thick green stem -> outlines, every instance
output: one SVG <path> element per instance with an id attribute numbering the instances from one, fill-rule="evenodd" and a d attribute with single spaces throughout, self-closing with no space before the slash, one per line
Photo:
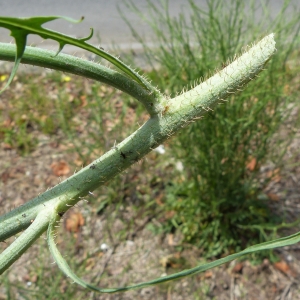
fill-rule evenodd
<path id="1" fill-rule="evenodd" d="M 144 95 L 146 103 L 153 103 L 151 118 L 145 124 L 119 144 L 99 158 L 66 180 L 20 207 L 0 217 L 0 242 L 30 226 L 16 241 L 7 249 L 18 249 L 14 255 L 12 261 L 16 259 L 30 246 L 34 239 L 44 231 L 51 216 L 56 213 L 60 216 L 81 199 L 106 182 L 142 158 L 153 149 L 191 122 L 200 117 L 231 94 L 240 90 L 244 85 L 255 77 L 262 71 L 265 65 L 275 51 L 275 43 L 272 34 L 263 39 L 231 64 L 195 88 L 172 99 L 168 99 L 161 96 L 155 98 L 156 102 L 152 102 L 152 95 Z M 5 250 L 0 256 L 0 266 L 4 270 L 10 263 L 5 262 L 9 256 L 9 250 Z M 77 66 L 75 58 L 75 67 L 82 70 L 77 72 L 89 72 L 87 67 L 90 63 L 81 61 Z M 42 65 L 46 61 L 51 65 L 48 57 L 37 61 Z M 22 246 L 22 242 L 26 240 L 28 235 L 30 242 Z M 37 56 L 39 52 L 45 54 L 42 50 L 32 50 Z M 66 62 L 63 60 L 55 65 L 63 66 Z M 122 86 L 121 82 L 127 83 L 123 77 L 118 84 Z M 105 70 L 107 74 L 111 71 Z M 73 71 L 76 69 L 73 64 Z M 30 60 L 28 52 L 28 62 Z"/>
<path id="2" fill-rule="evenodd" d="M 48 210 L 46 209 L 38 215 L 35 220 L 32 220 L 31 226 L 22 234 L 8 247 L 1 253 L 0 258 L 1 256 L 0 263 L 0 275 L 6 270 L 36 241 L 38 237 L 40 237 L 46 230 L 53 213 L 53 210 Z"/>

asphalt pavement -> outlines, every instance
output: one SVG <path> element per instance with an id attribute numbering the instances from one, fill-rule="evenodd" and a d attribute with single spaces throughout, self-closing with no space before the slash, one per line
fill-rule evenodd
<path id="1" fill-rule="evenodd" d="M 101 45 L 105 49 L 110 48 L 114 45 L 118 45 L 118 49 L 137 49 L 141 47 L 132 36 L 128 27 L 120 15 L 117 7 L 125 14 L 137 31 L 145 37 L 149 43 L 154 41 L 149 29 L 146 23 L 139 18 L 135 13 L 126 8 L 125 1 L 111 0 L 30 0 L 24 1 L 18 0 L 0 0 L 0 16 L 25 17 L 51 15 L 67 16 L 76 19 L 80 19 L 83 15 L 85 18 L 81 24 L 75 24 L 60 20 L 54 21 L 44 25 L 45 27 L 71 35 L 78 37 L 84 37 L 88 35 L 92 26 L 95 31 L 94 37 L 91 39 L 91 43 Z M 169 0 L 169 10 L 171 16 L 177 16 L 182 12 L 187 16 L 191 10 L 187 0 Z M 269 2 L 271 14 L 273 17 L 279 12 L 285 0 L 261 1 L 264 2 Z M 46 47 L 56 47 L 55 42 L 48 40 L 41 43 L 42 39 L 39 37 L 30 37 L 29 44 L 34 42 L 37 46 Z M 147 0 L 132 1 L 143 13 L 148 14 L 147 4 Z M 8 42 L 12 41 L 8 31 L 4 29 L 0 29 L 0 42 Z M 205 8 L 206 4 L 206 0 L 194 0 L 200 7 Z M 292 0 L 292 4 L 300 8 L 300 0 Z M 160 4 L 160 0 L 150 0 L 154 5 Z M 69 51 L 75 51 L 70 48 Z"/>

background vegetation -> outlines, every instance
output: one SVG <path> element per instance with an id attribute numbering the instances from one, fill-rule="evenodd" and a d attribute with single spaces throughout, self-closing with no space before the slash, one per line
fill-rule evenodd
<path id="1" fill-rule="evenodd" d="M 182 163 L 184 170 L 181 177 L 177 177 L 168 184 L 166 200 L 164 208 L 174 213 L 162 230 L 179 230 L 183 233 L 185 241 L 191 242 L 204 250 L 204 255 L 210 257 L 240 250 L 251 244 L 264 241 L 269 238 L 265 231 L 265 225 L 272 228 L 286 220 L 272 213 L 268 206 L 269 199 L 264 192 L 271 176 L 259 176 L 261 166 L 268 161 L 278 173 L 282 163 L 282 157 L 293 136 L 293 130 L 283 137 L 275 135 L 298 104 L 296 99 L 297 91 L 290 91 L 289 87 L 295 75 L 290 73 L 287 62 L 294 59 L 293 54 L 298 50 L 300 39 L 299 33 L 300 23 L 297 15 L 290 15 L 288 1 L 286 1 L 280 13 L 273 21 L 269 15 L 267 2 L 265 8 L 255 1 L 248 2 L 232 0 L 226 2 L 217 0 L 207 1 L 207 10 L 202 10 L 195 1 L 190 0 L 191 14 L 188 18 L 182 13 L 176 20 L 168 15 L 168 3 L 164 2 L 161 8 L 148 1 L 149 9 L 147 16 L 142 15 L 132 1 L 128 6 L 143 18 L 151 27 L 158 45 L 157 51 L 149 47 L 131 26 L 132 33 L 143 45 L 148 64 L 152 66 L 151 76 L 161 89 L 167 91 L 172 97 L 186 86 L 192 86 L 194 82 L 210 73 L 215 69 L 222 69 L 228 64 L 228 60 L 241 51 L 241 47 L 258 38 L 265 32 L 275 32 L 277 52 L 264 73 L 241 93 L 230 98 L 226 104 L 218 107 L 203 120 L 187 128 L 172 144 L 173 154 Z M 259 17 L 257 13 L 263 10 L 263 16 Z"/>

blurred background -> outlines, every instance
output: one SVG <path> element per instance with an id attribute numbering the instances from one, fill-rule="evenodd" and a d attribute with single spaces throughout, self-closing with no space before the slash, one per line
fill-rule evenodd
<path id="1" fill-rule="evenodd" d="M 54 15 L 68 16 L 77 20 L 84 16 L 86 20 L 80 24 L 71 24 L 65 21 L 57 21 L 47 24 L 46 27 L 70 35 L 80 38 L 88 35 L 91 27 L 95 29 L 95 34 L 91 41 L 92 43 L 97 44 L 101 42 L 101 46 L 106 49 L 111 47 L 113 44 L 117 44 L 120 49 L 141 49 L 141 45 L 134 38 L 130 30 L 119 13 L 117 8 L 119 7 L 121 11 L 125 11 L 126 5 L 124 1 L 113 0 L 109 1 L 101 0 L 88 0 L 84 1 L 76 0 L 67 0 L 63 1 L 55 0 L 50 1 L 42 0 L 29 0 L 25 2 L 17 0 L 2 0 L 0 3 L 0 11 L 2 16 L 29 17 L 31 16 Z M 143 35 L 144 39 L 149 43 L 155 43 L 155 36 L 150 31 L 150 26 L 141 19 L 138 15 L 131 11 L 127 10 L 126 15 L 139 34 Z M 192 9 L 187 0 L 171 0 L 169 7 L 169 13 L 172 18 L 180 15 L 178 14 L 184 14 L 188 20 Z M 269 11 L 273 19 L 277 15 L 285 1 L 281 0 L 264 1 L 256 0 L 257 6 L 261 2 L 268 5 Z M 141 0 L 139 1 L 133 1 L 138 9 L 146 15 L 148 9 L 147 0 Z M 8 35 L 8 31 L 0 28 L 0 42 L 10 42 L 11 38 Z M 300 7 L 300 2 L 297 0 L 292 0 L 288 10 L 290 14 L 293 10 L 293 6 Z M 195 3 L 201 8 L 207 8 L 207 0 L 196 0 Z M 258 20 L 263 13 L 263 9 L 261 8 L 256 10 L 256 20 Z M 42 40 L 38 37 L 30 37 L 29 43 L 34 42 L 38 43 Z M 160 4 L 160 0 L 154 0 L 151 2 L 155 5 Z M 53 41 L 44 41 L 45 44 L 53 44 Z M 73 51 L 74 49 L 67 46 L 65 50 Z M 231 1 L 224 1 L 224 6 Z"/>

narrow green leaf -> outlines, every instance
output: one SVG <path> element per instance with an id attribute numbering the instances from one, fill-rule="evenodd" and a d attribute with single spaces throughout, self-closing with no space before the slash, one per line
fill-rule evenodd
<path id="1" fill-rule="evenodd" d="M 16 260 L 18 260 L 23 253 L 47 230 L 48 226 L 51 216 L 51 207 L 50 210 L 46 209 L 37 215 L 37 216 L 28 228 L 19 236 L 7 247 L 1 252 L 0 257 L 0 275 L 4 273 Z M 5 226 L 5 221 L 0 224 Z"/>
<path id="2" fill-rule="evenodd" d="M 196 267 L 173 274 L 145 282 L 134 285 L 124 287 L 116 288 L 99 288 L 90 284 L 85 282 L 74 273 L 60 253 L 56 246 L 54 239 L 54 227 L 56 223 L 59 219 L 58 215 L 55 219 L 50 222 L 47 234 L 48 243 L 50 251 L 58 266 L 65 275 L 69 277 L 73 280 L 78 284 L 85 288 L 104 293 L 109 293 L 122 292 L 127 291 L 133 289 L 140 288 L 181 278 L 191 275 L 195 274 L 200 273 L 236 259 L 248 254 L 264 250 L 269 250 L 274 248 L 281 247 L 294 244 L 300 242 L 300 232 L 294 234 L 287 237 L 277 239 L 272 241 L 259 244 L 249 247 L 242 251 L 217 260 L 212 262 L 200 265 Z"/>
<path id="3" fill-rule="evenodd" d="M 59 49 L 56 55 L 61 51 L 66 44 L 73 45 L 93 53 L 102 57 L 107 60 L 145 88 L 151 90 L 151 85 L 141 76 L 117 58 L 113 56 L 101 49 L 99 49 L 86 42 L 88 40 L 93 36 L 93 29 L 91 29 L 91 33 L 87 37 L 79 39 L 74 38 L 55 31 L 43 28 L 42 25 L 48 22 L 58 19 L 63 19 L 75 23 L 81 22 L 84 19 L 76 20 L 70 18 L 58 16 L 49 16 L 45 17 L 20 18 L 4 17 L 0 17 L 0 26 L 11 31 L 11 35 L 15 40 L 17 48 L 17 52 L 15 60 L 15 64 L 9 79 L 3 90 L 0 93 L 7 88 L 13 79 L 17 70 L 26 46 L 27 34 L 35 34 L 40 36 L 45 39 L 51 39 L 57 41 L 59 44 Z"/>

